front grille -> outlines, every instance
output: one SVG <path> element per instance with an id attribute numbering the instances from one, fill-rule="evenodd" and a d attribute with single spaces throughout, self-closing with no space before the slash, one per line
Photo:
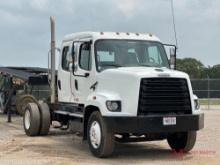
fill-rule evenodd
<path id="1" fill-rule="evenodd" d="M 157 113 L 164 114 L 190 114 L 191 112 L 191 107 L 190 96 L 186 79 L 174 78 L 145 78 L 141 80 L 139 97 L 138 114 L 138 115 L 159 114 Z"/>

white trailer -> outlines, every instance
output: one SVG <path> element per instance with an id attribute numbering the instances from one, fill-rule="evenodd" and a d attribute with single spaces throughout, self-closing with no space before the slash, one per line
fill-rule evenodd
<path id="1" fill-rule="evenodd" d="M 64 37 L 61 47 L 58 70 L 57 81 L 55 81 L 55 42 L 53 24 L 52 25 L 52 63 L 51 100 L 47 102 L 31 103 L 26 105 L 24 117 L 24 127 L 26 134 L 30 136 L 47 135 L 52 121 L 59 121 L 61 125 L 68 126 L 70 122 L 74 127 L 74 131 L 80 133 L 84 140 L 88 140 L 89 146 L 92 153 L 97 157 L 105 157 L 109 156 L 113 153 L 115 141 L 122 142 L 132 142 L 158 140 L 167 139 L 168 143 L 172 149 L 188 152 L 193 148 L 196 140 L 196 132 L 204 127 L 204 114 L 200 111 L 197 97 L 193 95 L 192 89 L 189 77 L 186 73 L 180 72 L 173 69 L 175 65 L 175 55 L 176 49 L 172 49 L 169 61 L 164 46 L 173 46 L 171 45 L 164 45 L 156 36 L 151 34 L 108 32 L 83 32 L 71 34 Z"/>

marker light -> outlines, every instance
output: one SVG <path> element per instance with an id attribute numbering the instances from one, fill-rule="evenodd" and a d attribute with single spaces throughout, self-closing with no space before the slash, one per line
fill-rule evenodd
<path id="1" fill-rule="evenodd" d="M 199 100 L 197 98 L 195 101 L 194 99 L 195 110 L 199 110 L 200 108 Z"/>

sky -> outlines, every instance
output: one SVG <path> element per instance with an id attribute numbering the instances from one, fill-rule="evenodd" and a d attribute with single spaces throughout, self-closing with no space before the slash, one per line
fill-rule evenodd
<path id="1" fill-rule="evenodd" d="M 50 27 L 49 18 L 52 14 L 56 19 L 56 33 L 57 47 L 60 47 L 61 42 L 64 35 L 76 32 L 85 31 L 104 31 L 131 32 L 152 33 L 158 36 L 163 43 L 168 43 L 175 44 L 175 40 L 174 36 L 171 11 L 171 0 L 88 0 L 84 1 L 78 0 L 0 0 L 0 65 L 9 66 L 24 66 L 47 67 L 48 52 L 50 44 Z M 206 66 L 220 64 L 220 4 L 220 0 L 173 0 L 174 2 L 176 24 L 178 43 L 178 57 L 181 58 L 189 57 L 198 59 Z"/>

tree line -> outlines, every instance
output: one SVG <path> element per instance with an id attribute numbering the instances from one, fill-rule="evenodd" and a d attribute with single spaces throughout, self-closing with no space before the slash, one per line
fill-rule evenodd
<path id="1" fill-rule="evenodd" d="M 196 59 L 192 58 L 186 58 L 182 59 L 177 59 L 176 64 L 177 71 L 178 70 L 185 72 L 189 74 L 190 78 L 197 79 L 205 79 L 209 77 L 210 78 L 220 78 L 220 64 L 212 66 L 210 66 L 206 67 L 202 62 Z"/>

